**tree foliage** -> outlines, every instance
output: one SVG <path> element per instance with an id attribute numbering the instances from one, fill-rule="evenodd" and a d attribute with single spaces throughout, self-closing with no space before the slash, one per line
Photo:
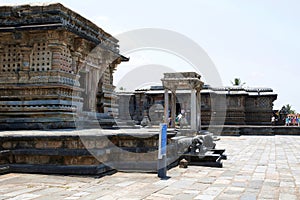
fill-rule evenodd
<path id="1" fill-rule="evenodd" d="M 126 88 L 122 86 L 118 89 L 121 91 L 125 91 L 126 89 Z"/>
<path id="2" fill-rule="evenodd" d="M 242 86 L 246 84 L 245 81 L 243 84 L 240 78 L 234 78 L 233 82 L 232 80 L 231 82 L 233 86 Z"/>
<path id="3" fill-rule="evenodd" d="M 293 110 L 291 105 L 290 104 L 286 104 L 285 107 L 288 114 L 295 114 L 296 112 L 297 111 Z"/>

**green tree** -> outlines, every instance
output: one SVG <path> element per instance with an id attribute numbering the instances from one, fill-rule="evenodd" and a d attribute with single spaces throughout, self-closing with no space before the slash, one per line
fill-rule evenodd
<path id="1" fill-rule="evenodd" d="M 232 80 L 231 82 L 233 86 L 242 86 L 246 84 L 245 81 L 243 84 L 240 78 L 234 78 L 233 82 Z"/>
<path id="2" fill-rule="evenodd" d="M 286 104 L 288 105 L 285 105 L 286 110 L 288 114 L 295 114 L 296 112 L 297 111 L 293 110 L 291 105 L 290 104 Z"/>
<path id="3" fill-rule="evenodd" d="M 122 85 L 119 89 L 119 90 L 124 91 L 126 90 L 126 87 L 125 89 Z"/>

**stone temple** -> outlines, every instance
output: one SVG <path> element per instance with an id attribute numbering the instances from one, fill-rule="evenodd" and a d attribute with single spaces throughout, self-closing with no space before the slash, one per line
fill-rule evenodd
<path id="1" fill-rule="evenodd" d="M 273 112 L 273 103 L 277 98 L 277 94 L 275 94 L 271 88 L 259 88 L 239 87 L 235 86 L 216 88 L 204 84 L 200 89 L 200 99 L 198 104 L 201 109 L 201 125 L 209 125 L 212 119 L 214 118 L 215 125 L 267 125 L 271 125 L 271 119 Z M 149 119 L 152 125 L 156 125 L 163 121 L 162 120 L 164 115 L 164 86 L 152 86 L 148 88 L 138 89 L 132 92 L 126 92 L 122 91 L 118 93 L 119 98 L 118 101 L 120 113 L 119 118 L 121 120 L 138 124 L 142 121 L 146 115 Z M 184 111 L 187 122 L 190 122 L 193 109 L 191 109 L 191 90 L 187 89 L 176 91 L 176 98 L 172 97 L 174 92 L 169 92 L 170 99 L 174 99 L 176 107 L 176 112 L 171 113 L 171 118 L 173 118 Z M 173 107 L 169 101 L 169 107 Z"/>
<path id="2" fill-rule="evenodd" d="M 162 86 L 116 94 L 113 84 L 113 73 L 119 63 L 130 60 L 119 53 L 118 40 L 85 18 L 60 4 L 7 6 L 0 6 L 0 130 L 11 129 L 42 129 L 67 128 L 99 126 L 113 126 L 115 122 L 111 116 L 118 118 L 119 126 L 121 121 L 131 121 L 139 125 L 145 116 L 149 118 L 152 124 L 160 124 L 164 115 L 165 88 L 169 88 L 169 108 L 176 110 L 171 113 L 173 120 L 181 111 L 185 111 L 185 117 L 189 123 L 193 117 L 206 126 L 210 123 L 211 118 L 224 115 L 226 125 L 269 125 L 273 107 L 273 102 L 277 97 L 270 88 L 249 88 L 233 87 L 215 88 L 205 85 L 192 89 L 184 87 L 178 91 L 170 86 Z M 196 98 L 197 110 L 201 111 L 201 116 L 196 115 L 191 107 L 191 98 Z M 218 98 L 225 95 L 225 104 L 221 105 Z M 194 77 L 194 73 L 185 72 Z"/>
<path id="3" fill-rule="evenodd" d="M 118 109 L 115 103 L 116 97 L 113 84 L 113 73 L 119 63 L 129 59 L 119 54 L 118 45 L 118 40 L 88 20 L 58 3 L 39 6 L 33 5 L 11 6 L 0 6 L 0 108 L 0 129 L 32 129 L 65 128 L 74 127 L 76 119 L 88 120 L 89 113 L 105 113 L 118 114 Z"/>
<path id="4" fill-rule="evenodd" d="M 113 80 L 113 73 L 119 63 L 130 60 L 119 54 L 118 40 L 91 22 L 60 4 L 50 4 L 39 6 L 33 5 L 11 6 L 0 6 L 0 130 L 11 129 L 43 129 L 85 127 L 93 128 L 94 123 L 99 126 L 95 129 L 60 131 L 21 131 L 17 134 L 13 131 L 4 132 L 0 137 L 0 174 L 14 172 L 25 173 L 86 174 L 106 174 L 116 170 L 129 171 L 136 170 L 154 172 L 158 171 L 157 160 L 159 141 L 158 129 L 152 129 L 102 130 L 98 128 L 104 124 L 112 127 L 114 120 L 110 114 L 121 120 L 139 123 L 146 118 L 150 119 L 153 125 L 167 119 L 169 107 L 171 111 L 172 121 L 171 125 L 174 129 L 174 117 L 183 110 L 193 135 L 185 135 L 188 131 L 181 129 L 181 136 L 172 130 L 168 132 L 166 142 L 168 143 L 166 164 L 170 166 L 176 165 L 181 157 L 190 146 L 191 136 L 196 135 L 201 128 L 201 124 L 209 123 L 210 118 L 226 111 L 225 124 L 269 124 L 272 108 L 272 102 L 276 99 L 277 95 L 267 88 L 261 89 L 237 88 L 233 87 L 215 88 L 203 85 L 199 75 L 194 72 L 174 73 L 165 73 L 162 82 L 163 87 L 153 87 L 147 90 L 137 90 L 131 93 L 121 93 L 117 95 L 114 91 Z M 285 126 L 278 129 L 268 128 L 268 134 L 281 133 L 286 133 Z M 225 98 L 225 105 L 220 103 L 219 98 L 222 94 Z M 200 143 L 200 138 L 196 138 L 199 142 L 194 145 L 195 152 Z M 257 133 L 256 125 L 249 130 Z M 209 162 L 215 153 L 210 152 Z M 298 129 L 294 132 L 299 134 Z"/>

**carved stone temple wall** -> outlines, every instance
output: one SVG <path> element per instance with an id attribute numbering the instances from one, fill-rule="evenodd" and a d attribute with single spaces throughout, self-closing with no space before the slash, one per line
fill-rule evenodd
<path id="1" fill-rule="evenodd" d="M 215 124 L 236 125 L 271 125 L 271 119 L 273 111 L 273 103 L 277 98 L 277 94 L 275 94 L 271 88 L 253 88 L 231 87 L 213 88 L 207 85 L 204 85 L 201 90 L 201 125 L 210 125 L 212 118 Z M 162 123 L 164 106 L 164 87 L 160 86 L 153 86 L 152 88 L 137 90 L 131 93 L 127 92 L 125 97 L 131 97 L 129 103 L 125 104 L 120 104 L 120 109 L 124 110 L 129 109 L 126 120 L 130 119 L 135 120 L 137 124 L 142 120 L 143 113 L 147 113 L 153 125 Z M 187 90 L 178 90 L 176 94 L 176 115 L 183 111 L 185 112 L 185 116 L 188 122 L 190 121 L 191 109 L 191 91 Z M 125 95 L 121 92 L 119 94 L 119 101 L 121 102 Z M 222 97 L 224 102 L 219 102 Z M 169 93 L 169 98 L 171 98 L 171 93 Z M 142 98 L 144 101 L 140 103 Z M 138 106 L 142 104 L 144 106 Z M 125 120 L 126 118 L 120 118 Z"/>
<path id="2" fill-rule="evenodd" d="M 118 53 L 118 40 L 88 20 L 58 3 L 40 6 L 23 5 L 19 6 L 0 6 L 0 129 L 29 129 L 62 128 L 74 127 L 76 118 L 86 116 L 88 112 L 111 113 L 117 114 L 116 97 L 113 84 L 113 73 L 119 63 L 128 59 Z"/>

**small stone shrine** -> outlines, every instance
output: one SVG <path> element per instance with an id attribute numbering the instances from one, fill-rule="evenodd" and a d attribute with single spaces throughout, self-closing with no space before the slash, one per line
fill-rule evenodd
<path id="1" fill-rule="evenodd" d="M 200 79 L 201 77 L 200 75 L 194 72 L 182 72 L 180 73 L 164 73 L 164 78 L 160 80 L 162 80 L 163 87 L 165 88 L 164 97 L 164 117 L 165 123 L 169 123 L 168 120 L 170 120 L 171 127 L 175 128 L 175 120 L 177 115 L 176 110 L 176 90 L 190 90 L 191 95 L 190 98 L 190 126 L 191 130 L 197 131 L 201 131 L 201 100 L 200 91 L 202 87 L 203 83 Z M 171 108 L 169 114 L 169 89 L 171 92 Z"/>

